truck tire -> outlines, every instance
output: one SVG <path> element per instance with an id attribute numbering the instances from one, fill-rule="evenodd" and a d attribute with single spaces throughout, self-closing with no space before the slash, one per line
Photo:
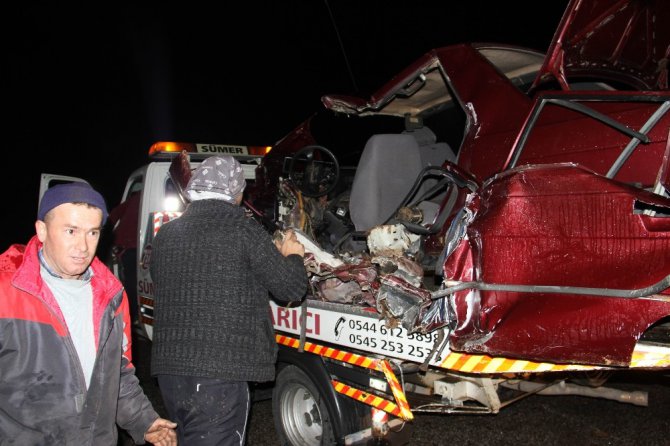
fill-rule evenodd
<path id="1" fill-rule="evenodd" d="M 360 431 L 369 426 L 369 416 L 363 415 L 369 411 L 367 407 L 353 400 L 346 401 L 348 408 L 341 414 L 331 414 L 326 403 L 327 394 L 319 391 L 319 389 L 308 375 L 298 367 L 293 365 L 288 365 L 279 371 L 274 385 L 272 407 L 275 427 L 281 446 L 304 446 L 337 445 L 341 443 L 338 439 L 351 432 L 335 432 L 334 426 L 331 420 L 336 416 L 353 417 L 344 425 L 358 426 Z"/>

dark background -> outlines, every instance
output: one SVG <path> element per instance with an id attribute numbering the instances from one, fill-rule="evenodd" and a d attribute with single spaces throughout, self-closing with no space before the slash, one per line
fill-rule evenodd
<path id="1" fill-rule="evenodd" d="M 568 1 L 535 2 L 443 1 L 394 2 L 371 0 L 289 0 L 277 1 L 218 2 L 204 7 L 192 2 L 176 4 L 72 3 L 14 3 L 2 9 L 2 136 L 5 186 L 0 251 L 15 242 L 25 243 L 34 232 L 40 173 L 55 173 L 83 177 L 104 194 L 110 208 L 119 202 L 127 176 L 146 161 L 148 148 L 154 141 L 165 140 L 227 144 L 272 145 L 319 107 L 321 95 L 328 93 L 368 95 L 413 61 L 432 48 L 468 41 L 513 43 L 545 52 Z"/>

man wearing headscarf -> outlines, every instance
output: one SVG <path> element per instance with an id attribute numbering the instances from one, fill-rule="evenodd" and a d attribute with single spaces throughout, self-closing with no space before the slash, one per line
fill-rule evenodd
<path id="1" fill-rule="evenodd" d="M 240 205 L 246 184 L 241 165 L 232 156 L 218 156 L 206 159 L 194 173 L 185 190 L 190 202 L 182 216 L 162 226 L 153 243 L 150 271 L 154 284 L 155 299 L 151 373 L 156 376 L 167 411 L 178 426 L 177 431 L 180 444 L 193 445 L 244 445 L 250 403 L 248 382 L 266 382 L 274 379 L 277 350 L 269 310 L 269 295 L 281 302 L 300 301 L 307 291 L 307 276 L 303 262 L 304 248 L 292 232 L 276 243 L 263 227 L 245 214 Z"/>

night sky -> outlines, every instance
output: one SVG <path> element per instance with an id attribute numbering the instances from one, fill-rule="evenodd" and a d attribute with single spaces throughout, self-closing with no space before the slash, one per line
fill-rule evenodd
<path id="1" fill-rule="evenodd" d="M 430 1 L 400 2 L 346 0 L 289 0 L 275 1 L 220 2 L 206 7 L 194 6 L 193 2 L 165 5 L 144 2 L 140 5 L 88 2 L 80 6 L 25 2 L 4 7 L 2 82 L 4 173 L 8 202 L 3 213 L 0 250 L 15 242 L 25 243 L 34 232 L 40 172 L 84 177 L 103 193 L 110 208 L 118 203 L 128 174 L 145 162 L 150 143 L 161 140 L 258 145 L 272 145 L 318 108 L 322 94 L 334 93 L 366 96 L 431 48 L 469 41 L 511 43 L 545 51 L 568 1 L 543 2 L 541 12 L 536 2 L 494 2 L 473 0 L 465 2 Z"/>

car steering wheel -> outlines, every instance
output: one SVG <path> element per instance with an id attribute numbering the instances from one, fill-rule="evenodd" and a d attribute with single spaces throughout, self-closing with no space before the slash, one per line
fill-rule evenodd
<path id="1" fill-rule="evenodd" d="M 296 152 L 291 159 L 288 171 L 288 177 L 298 188 L 304 196 L 311 197 L 318 197 L 326 195 L 334 189 L 339 181 L 340 173 L 339 163 L 333 153 L 324 147 L 319 145 L 308 145 Z"/>

